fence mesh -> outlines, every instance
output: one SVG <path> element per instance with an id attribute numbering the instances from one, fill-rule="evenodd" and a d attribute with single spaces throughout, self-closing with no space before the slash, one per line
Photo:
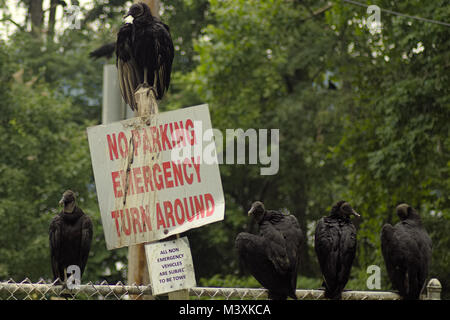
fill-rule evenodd
<path id="1" fill-rule="evenodd" d="M 98 284 L 89 283 L 79 285 L 72 289 L 69 289 L 58 282 L 47 282 L 43 280 L 34 283 L 28 279 L 18 282 L 11 280 L 0 282 L 0 300 L 55 300 L 59 299 L 76 300 L 123 300 L 154 299 L 150 285 L 126 285 L 120 282 L 113 284 L 109 284 L 105 281 Z M 195 300 L 202 299 L 222 299 L 226 300 L 235 299 L 242 300 L 246 299 L 253 300 L 262 300 L 268 298 L 267 289 L 247 288 L 238 288 L 194 287 L 188 289 L 189 299 Z M 343 291 L 342 300 L 397 300 L 401 297 L 394 292 L 370 291 Z M 300 289 L 296 291 L 297 299 L 311 300 L 324 299 L 324 290 L 304 290 Z M 422 299 L 427 299 L 430 291 L 433 278 L 427 287 L 427 291 Z M 165 297 L 163 296 L 156 296 L 157 300 Z"/>

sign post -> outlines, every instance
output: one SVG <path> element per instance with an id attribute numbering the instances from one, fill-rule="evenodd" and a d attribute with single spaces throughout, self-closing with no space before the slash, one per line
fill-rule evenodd
<path id="1" fill-rule="evenodd" d="M 106 243 L 109 250 L 126 246 L 133 246 L 167 238 L 188 230 L 224 219 L 224 199 L 214 142 L 211 134 L 204 135 L 208 130 L 212 130 L 208 105 L 198 106 L 145 116 L 88 128 L 88 137 L 97 193 Z M 142 256 L 138 260 L 146 263 L 146 257 Z"/>

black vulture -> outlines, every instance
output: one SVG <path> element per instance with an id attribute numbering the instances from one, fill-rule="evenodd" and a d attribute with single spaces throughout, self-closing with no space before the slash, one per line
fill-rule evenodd
<path id="1" fill-rule="evenodd" d="M 268 290 L 269 299 L 280 300 L 285 300 L 288 296 L 294 299 L 297 299 L 295 292 L 299 262 L 300 250 L 303 240 L 303 234 L 295 215 L 287 214 L 272 210 L 265 210 L 263 202 L 255 201 L 247 215 L 253 215 L 256 222 L 259 226 L 259 235 L 256 235 L 244 232 L 238 234 L 236 238 L 235 243 L 241 263 L 256 279 L 260 284 Z"/>
<path id="2" fill-rule="evenodd" d="M 91 219 L 77 206 L 75 192 L 68 190 L 64 192 L 59 204 L 64 206 L 63 210 L 53 218 L 50 224 L 49 231 L 51 261 L 54 280 L 58 279 L 65 282 L 67 278 L 67 267 L 71 265 L 75 265 L 79 267 L 82 276 L 86 266 L 91 245 L 93 233 L 93 228 Z"/>
<path id="3" fill-rule="evenodd" d="M 359 214 L 346 201 L 340 200 L 332 208 L 329 216 L 321 218 L 318 222 L 315 231 L 315 250 L 324 279 L 325 293 L 325 297 L 331 299 L 340 299 L 343 290 L 348 281 L 353 261 L 355 256 L 357 243 L 356 236 L 356 229 L 349 217 L 352 215 L 359 217 Z"/>
<path id="4" fill-rule="evenodd" d="M 419 213 L 412 207 L 407 204 L 399 204 L 396 209 L 397 214 L 401 221 L 394 226 L 389 224 L 385 224 L 382 229 L 381 236 L 381 245 L 382 253 L 391 282 L 394 289 L 399 291 L 399 294 L 405 299 L 418 299 L 426 281 L 431 261 L 432 245 L 431 239 L 422 225 L 421 219 Z"/>
<path id="5" fill-rule="evenodd" d="M 146 4 L 141 2 L 131 6 L 126 16 L 132 16 L 134 19 L 132 23 L 125 23 L 120 29 L 117 36 L 116 47 L 117 65 L 119 77 L 119 83 L 122 95 L 125 101 L 135 111 L 137 107 L 134 96 L 135 91 L 141 86 L 151 86 L 154 90 L 157 100 L 162 99 L 169 86 L 173 59 L 174 57 L 174 48 L 170 33 L 169 27 L 157 18 L 152 16 L 150 9 Z"/>

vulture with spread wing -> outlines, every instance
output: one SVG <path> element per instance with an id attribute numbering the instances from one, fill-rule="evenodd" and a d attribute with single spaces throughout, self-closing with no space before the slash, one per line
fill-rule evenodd
<path id="1" fill-rule="evenodd" d="M 397 214 L 401 221 L 394 226 L 389 224 L 385 224 L 382 229 L 381 236 L 381 248 L 390 280 L 394 289 L 398 290 L 400 295 L 405 299 L 419 299 L 420 294 L 425 285 L 431 261 L 432 247 L 432 242 L 426 231 L 423 227 L 419 213 L 412 207 L 407 204 L 399 204 L 396 209 Z"/>
<path id="2" fill-rule="evenodd" d="M 86 266 L 93 236 L 93 228 L 91 220 L 76 204 L 76 198 L 73 191 L 67 189 L 63 194 L 60 204 L 64 206 L 63 210 L 53 218 L 50 225 L 49 232 L 51 262 L 54 280 L 58 279 L 65 282 L 67 278 L 67 267 L 71 265 L 75 265 L 79 267 L 82 276 Z"/>
<path id="3" fill-rule="evenodd" d="M 122 95 L 125 101 L 133 110 L 137 110 L 134 94 L 140 86 L 149 86 L 153 88 L 157 99 L 161 99 L 169 88 L 172 65 L 174 54 L 174 48 L 170 33 L 169 27 L 157 18 L 152 16 L 150 9 L 145 3 L 140 2 L 131 6 L 125 17 L 129 16 L 133 17 L 133 23 L 125 23 L 120 29 L 117 36 L 116 47 L 117 64 L 119 79 L 119 83 Z"/>
<path id="4" fill-rule="evenodd" d="M 262 202 L 254 202 L 248 214 L 253 216 L 259 227 L 259 235 L 252 234 L 244 232 L 238 234 L 236 238 L 235 243 L 241 263 L 256 279 L 260 284 L 268 290 L 269 299 L 280 300 L 284 300 L 288 297 L 297 299 L 295 292 L 299 262 L 300 252 L 300 248 L 304 239 L 303 233 L 295 216 L 272 210 L 265 210 L 264 206 Z"/>

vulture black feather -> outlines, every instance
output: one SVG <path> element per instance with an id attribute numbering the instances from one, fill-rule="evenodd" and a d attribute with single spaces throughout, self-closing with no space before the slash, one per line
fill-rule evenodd
<path id="1" fill-rule="evenodd" d="M 150 86 L 154 89 L 157 100 L 161 99 L 169 88 L 172 65 L 174 55 L 174 48 L 170 33 L 169 27 L 157 18 L 152 16 L 150 9 L 146 4 L 141 2 L 131 6 L 126 16 L 133 16 L 133 23 L 124 23 L 118 32 L 116 46 L 117 65 L 119 77 L 119 83 L 122 95 L 125 101 L 135 111 L 137 107 L 134 96 L 135 91 L 141 86 Z"/>
<path id="2" fill-rule="evenodd" d="M 93 236 L 93 228 L 91 220 L 76 204 L 76 198 L 73 191 L 67 189 L 63 194 L 60 204 L 64 206 L 63 210 L 52 219 L 49 229 L 49 233 L 51 262 L 54 280 L 59 279 L 61 281 L 65 281 L 67 277 L 67 267 L 71 265 L 75 265 L 79 267 L 82 276 L 86 266 Z"/>
<path id="3" fill-rule="evenodd" d="M 300 252 L 300 248 L 304 239 L 302 231 L 295 216 L 272 210 L 265 210 L 264 206 L 262 202 L 256 201 L 252 206 L 248 214 L 253 216 L 259 227 L 259 235 L 242 232 L 237 235 L 235 242 L 239 258 L 244 267 L 253 275 L 260 284 L 268 290 L 269 299 L 280 300 L 284 300 L 288 297 L 297 299 L 295 294 Z"/>
<path id="4" fill-rule="evenodd" d="M 353 261 L 355 256 L 357 243 L 356 236 L 356 229 L 349 217 L 352 215 L 360 216 L 347 202 L 341 200 L 334 205 L 331 210 L 330 215 L 322 218 L 318 222 L 315 231 L 315 250 L 324 279 L 325 293 L 325 297 L 332 299 L 340 299 L 343 290 L 348 281 Z"/>
<path id="5" fill-rule="evenodd" d="M 419 299 L 420 294 L 426 282 L 431 261 L 432 247 L 432 241 L 422 225 L 419 213 L 412 207 L 407 204 L 399 204 L 396 209 L 397 214 L 401 221 L 394 226 L 389 224 L 385 224 L 382 229 L 381 236 L 381 248 L 390 280 L 394 289 L 399 291 L 399 294 L 405 299 Z"/>
<path id="6" fill-rule="evenodd" d="M 90 52 L 89 56 L 95 60 L 103 57 L 108 59 L 112 57 L 113 56 L 116 49 L 116 43 L 114 42 L 113 42 L 103 45 L 95 50 L 91 52 Z"/>

